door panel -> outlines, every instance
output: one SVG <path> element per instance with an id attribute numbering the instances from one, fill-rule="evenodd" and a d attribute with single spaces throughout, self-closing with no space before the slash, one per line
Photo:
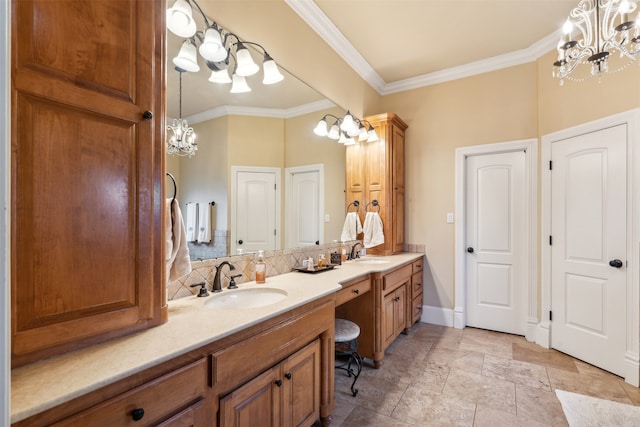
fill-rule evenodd
<path id="1" fill-rule="evenodd" d="M 524 335 L 526 324 L 526 281 L 524 276 L 526 263 L 525 232 L 525 151 L 474 156 L 466 159 L 466 207 L 467 229 L 466 242 L 468 247 L 467 260 L 467 325 L 492 330 Z"/>
<path id="2" fill-rule="evenodd" d="M 237 171 L 237 182 L 235 199 L 237 204 L 236 211 L 236 225 L 235 242 L 236 248 L 242 249 L 246 252 L 251 252 L 259 250 L 276 250 L 276 232 L 277 228 L 276 219 L 276 175 L 272 172 Z"/>
<path id="3" fill-rule="evenodd" d="M 626 181 L 626 124 L 555 142 L 551 145 L 553 168 L 551 175 L 552 214 L 551 218 L 553 243 L 551 249 L 552 290 L 551 294 L 552 318 L 552 347 L 619 375 L 624 375 L 626 296 Z M 619 268 L 609 266 L 609 260 L 620 259 L 623 265 Z"/>
<path id="4" fill-rule="evenodd" d="M 321 209 L 323 195 L 321 191 L 321 174 L 320 170 L 312 166 L 310 170 L 288 170 L 289 179 L 287 183 L 291 186 L 287 191 L 287 197 L 285 198 L 286 208 L 285 229 L 286 241 L 286 247 L 300 247 L 314 245 L 318 242 L 323 244 L 324 230 L 322 226 Z"/>

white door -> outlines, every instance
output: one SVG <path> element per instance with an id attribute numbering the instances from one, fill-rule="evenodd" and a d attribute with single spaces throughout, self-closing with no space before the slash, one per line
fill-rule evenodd
<path id="1" fill-rule="evenodd" d="M 551 296 L 552 318 L 551 347 L 624 377 L 624 364 L 626 323 L 626 125 L 620 125 L 552 143 L 551 197 Z"/>
<path id="2" fill-rule="evenodd" d="M 526 272 L 526 225 L 525 204 L 527 193 L 525 178 L 525 151 L 471 156 L 466 159 L 466 253 L 467 290 L 466 325 L 486 329 L 521 335 L 526 333 L 526 306 L 527 282 L 524 276 Z"/>
<path id="3" fill-rule="evenodd" d="M 324 228 L 322 220 L 323 204 L 323 184 L 322 165 L 313 165 L 286 169 L 287 183 L 287 195 L 285 199 L 285 224 L 286 247 L 290 248 L 321 244 L 323 243 Z"/>
<path id="4" fill-rule="evenodd" d="M 234 189 L 232 193 L 234 197 L 232 204 L 232 214 L 233 220 L 231 233 L 232 241 L 232 253 L 238 253 L 239 249 L 246 253 L 250 253 L 259 250 L 273 250 L 278 249 L 277 242 L 278 231 L 277 206 L 277 198 L 279 175 L 275 170 L 264 169 L 266 170 L 236 170 L 233 174 Z"/>

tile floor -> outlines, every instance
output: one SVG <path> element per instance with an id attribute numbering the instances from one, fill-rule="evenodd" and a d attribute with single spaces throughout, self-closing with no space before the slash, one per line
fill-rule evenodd
<path id="1" fill-rule="evenodd" d="M 353 398 L 349 389 L 351 382 L 344 371 L 336 370 L 336 406 L 331 427 L 452 426 L 568 426 L 561 407 L 554 393 L 555 388 L 630 404 L 640 405 L 640 389 L 626 384 L 618 377 L 554 350 L 548 350 L 527 341 L 522 337 L 472 328 L 461 330 L 419 323 L 412 327 L 409 335 L 400 335 L 385 353 L 385 358 L 380 369 L 365 366 L 356 385 L 360 392 Z"/>

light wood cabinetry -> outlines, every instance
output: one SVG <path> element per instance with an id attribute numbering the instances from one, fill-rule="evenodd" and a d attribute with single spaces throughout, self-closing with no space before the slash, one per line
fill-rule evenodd
<path id="1" fill-rule="evenodd" d="M 326 426 L 330 421 L 334 406 L 334 335 L 335 295 L 329 295 L 298 307 L 153 367 L 14 424 L 14 427 L 49 425 L 58 426 L 125 426 L 129 425 L 194 426 L 311 426 L 319 417 Z"/>
<path id="2" fill-rule="evenodd" d="M 359 213 L 363 222 L 366 210 L 378 210 L 370 203 L 374 200 L 378 200 L 385 238 L 385 243 L 375 247 L 367 249 L 368 254 L 389 255 L 403 251 L 405 238 L 404 231 L 405 188 L 404 147 L 406 124 L 396 114 L 386 113 L 364 118 L 373 125 L 379 136 L 379 141 L 355 144 L 346 147 L 346 200 L 347 204 L 357 200 L 361 203 Z"/>
<path id="3" fill-rule="evenodd" d="M 408 327 L 407 320 L 410 315 L 410 307 L 408 295 L 411 291 L 411 277 L 412 265 L 406 265 L 386 274 L 382 278 L 382 290 L 381 294 L 382 304 L 382 336 L 381 336 L 383 351 L 393 342 L 398 335 Z"/>
<path id="4" fill-rule="evenodd" d="M 256 421 L 260 421 L 260 425 L 276 427 L 305 426 L 310 426 L 319 418 L 320 394 L 320 343 L 316 340 L 276 366 L 269 369 L 260 375 L 223 398 L 220 402 L 220 427 L 234 427 L 256 425 Z"/>
<path id="5" fill-rule="evenodd" d="M 420 320 L 423 309 L 423 262 L 422 259 L 412 263 L 411 294 L 411 310 L 409 314 L 410 325 Z"/>
<path id="6" fill-rule="evenodd" d="M 14 0 L 12 6 L 12 56 L 11 225 L 12 363 L 14 367 L 93 343 L 154 326 L 166 321 L 167 314 L 164 299 L 163 210 L 164 66 L 165 1 L 134 0 L 87 2 L 82 1 Z"/>

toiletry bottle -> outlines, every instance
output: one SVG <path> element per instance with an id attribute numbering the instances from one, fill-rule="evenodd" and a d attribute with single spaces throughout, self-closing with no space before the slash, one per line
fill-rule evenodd
<path id="1" fill-rule="evenodd" d="M 326 267 L 325 255 L 323 254 L 319 254 L 318 259 L 318 269 L 322 269 Z"/>
<path id="2" fill-rule="evenodd" d="M 259 249 L 258 254 L 258 259 L 255 265 L 255 280 L 257 284 L 265 283 L 266 279 L 266 264 L 264 260 L 264 251 Z"/>
<path id="3" fill-rule="evenodd" d="M 347 258 L 346 248 L 344 244 L 344 242 L 341 246 L 341 261 L 344 262 L 348 259 Z"/>

